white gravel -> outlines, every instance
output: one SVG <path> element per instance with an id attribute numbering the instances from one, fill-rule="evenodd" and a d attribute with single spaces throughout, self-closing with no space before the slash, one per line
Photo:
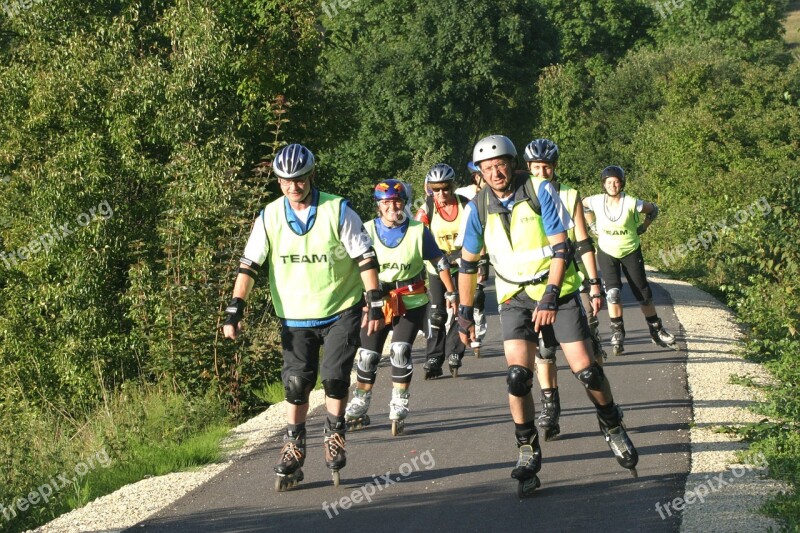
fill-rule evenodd
<path id="1" fill-rule="evenodd" d="M 757 421 L 761 418 L 746 408 L 759 399 L 752 388 L 730 384 L 730 375 L 747 376 L 759 382 L 768 381 L 768 374 L 760 366 L 743 360 L 735 354 L 738 327 L 731 312 L 708 294 L 684 282 L 670 279 L 652 270 L 648 275 L 671 294 L 676 315 L 683 327 L 689 356 L 687 366 L 689 386 L 693 402 L 694 424 L 691 430 L 691 471 L 686 483 L 685 500 L 693 503 L 671 502 L 671 513 L 683 511 L 681 532 L 729 532 L 778 530 L 778 524 L 758 513 L 757 509 L 771 496 L 790 489 L 788 485 L 768 478 L 764 462 L 755 459 L 748 465 L 737 464 L 735 454 L 748 446 L 728 435 L 712 431 L 716 427 Z M 146 479 L 123 488 L 62 516 L 35 530 L 44 533 L 69 532 L 116 532 L 135 525 L 168 506 L 224 470 L 239 458 L 285 428 L 285 403 L 280 403 L 232 430 L 229 441 L 233 446 L 225 461 L 192 471 Z M 324 403 L 323 390 L 312 392 L 310 400 L 312 410 Z"/>

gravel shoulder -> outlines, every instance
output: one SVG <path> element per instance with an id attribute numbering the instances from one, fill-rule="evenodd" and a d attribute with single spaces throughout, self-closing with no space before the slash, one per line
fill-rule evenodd
<path id="1" fill-rule="evenodd" d="M 731 383 L 730 376 L 746 376 L 757 382 L 766 382 L 770 376 L 758 365 L 745 361 L 735 354 L 739 330 L 731 311 L 706 293 L 684 282 L 671 279 L 654 271 L 649 271 L 650 279 L 669 292 L 674 303 L 674 311 L 683 327 L 688 352 L 687 371 L 694 416 L 691 432 L 691 469 L 682 501 L 664 502 L 660 513 L 682 513 L 682 532 L 776 531 L 780 525 L 756 511 L 766 500 L 791 487 L 768 477 L 768 465 L 755 457 L 743 464 L 737 462 L 736 453 L 746 449 L 747 445 L 728 435 L 713 431 L 719 426 L 743 424 L 761 419 L 747 408 L 759 400 L 757 390 Z M 285 404 L 280 403 L 233 429 L 227 442 L 230 449 L 224 461 L 192 471 L 146 479 L 98 499 L 35 530 L 44 533 L 87 531 L 117 532 L 133 526 L 172 504 L 226 469 L 238 459 L 281 432 L 284 428 Z M 312 411 L 324 403 L 323 390 L 312 392 L 310 401 Z"/>
<path id="2" fill-rule="evenodd" d="M 731 383 L 731 376 L 747 377 L 757 383 L 769 382 L 769 373 L 759 365 L 742 359 L 736 352 L 741 333 L 732 311 L 708 294 L 685 282 L 671 279 L 651 269 L 647 277 L 662 286 L 672 297 L 675 314 L 683 327 L 687 348 L 687 372 L 694 417 L 690 432 L 691 448 L 691 470 L 687 479 L 683 502 L 673 502 L 671 512 L 682 512 L 682 532 L 730 532 L 779 530 L 779 524 L 756 511 L 770 498 L 791 488 L 788 484 L 768 478 L 768 466 L 763 457 L 752 456 L 744 463 L 737 459 L 737 453 L 749 447 L 734 436 L 714 431 L 721 426 L 734 426 L 759 421 L 762 417 L 748 408 L 762 400 L 758 391 L 750 387 Z"/>

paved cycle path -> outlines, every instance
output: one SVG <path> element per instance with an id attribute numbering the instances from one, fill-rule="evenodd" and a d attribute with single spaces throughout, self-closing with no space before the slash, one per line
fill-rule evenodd
<path id="1" fill-rule="evenodd" d="M 623 291 L 627 336 L 624 356 L 610 356 L 605 367 L 618 403 L 624 407 L 626 425 L 640 455 L 637 480 L 617 464 L 599 431 L 594 411 L 580 383 L 572 376 L 560 351 L 558 361 L 562 410 L 560 439 L 543 443 L 542 486 L 532 497 L 521 500 L 516 495 L 517 482 L 509 477 L 517 457 L 506 393 L 506 372 L 494 292 L 487 290 L 489 332 L 479 360 L 468 353 L 458 377 L 424 381 L 422 342 L 417 342 L 414 351 L 415 374 L 411 389 L 410 412 L 404 435 L 392 438 L 387 414 L 391 384 L 387 358 L 382 362 L 370 410 L 373 425 L 347 434 L 348 465 L 341 472 L 341 487 L 335 488 L 323 460 L 322 441 L 323 409 L 314 410 L 308 421 L 308 457 L 304 468 L 305 480 L 294 490 L 278 493 L 273 490 L 273 469 L 282 440 L 279 434 L 192 493 L 128 531 L 344 531 L 396 532 L 401 531 L 507 531 L 535 529 L 545 531 L 679 531 L 680 517 L 657 512 L 656 507 L 682 495 L 690 463 L 688 422 L 691 418 L 691 403 L 686 386 L 685 353 L 652 345 L 644 319 L 627 286 Z M 683 340 L 667 292 L 652 283 L 656 305 L 666 327 Z M 609 354 L 607 312 L 601 312 L 601 331 Z M 539 410 L 539 389 L 534 389 Z"/>

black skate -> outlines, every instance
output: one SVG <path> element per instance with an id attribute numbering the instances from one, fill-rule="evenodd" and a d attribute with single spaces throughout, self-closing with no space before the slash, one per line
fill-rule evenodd
<path id="1" fill-rule="evenodd" d="M 612 346 L 612 352 L 614 356 L 620 356 L 624 351 L 624 347 L 625 331 L 623 323 L 615 323 L 611 322 L 610 327 L 612 332 L 610 342 Z"/>
<path id="2" fill-rule="evenodd" d="M 598 411 L 597 415 L 600 428 L 609 447 L 614 454 L 620 466 L 629 470 L 634 479 L 638 477 L 636 467 L 638 463 L 638 453 L 629 437 L 622 421 L 622 412 L 618 405 L 616 407 L 617 412 L 616 419 L 616 423 L 612 425 L 605 421 Z"/>
<path id="3" fill-rule="evenodd" d="M 305 442 L 306 435 L 305 430 L 301 430 L 297 435 L 293 436 L 286 435 L 284 438 L 285 443 L 281 449 L 281 459 L 279 463 L 275 465 L 274 470 L 278 476 L 275 481 L 275 491 L 280 492 L 293 488 L 299 484 L 304 478 L 302 467 L 304 463 L 306 453 Z"/>
<path id="4" fill-rule="evenodd" d="M 589 319 L 590 331 L 590 339 L 594 354 L 595 360 L 599 362 L 607 360 L 608 356 L 602 345 L 601 337 L 599 331 L 599 321 L 596 316 Z"/>
<path id="5" fill-rule="evenodd" d="M 448 363 L 452 377 L 457 379 L 458 375 L 458 370 L 462 365 L 461 361 L 458 354 L 453 353 L 449 355 L 448 359 Z"/>
<path id="6" fill-rule="evenodd" d="M 443 375 L 442 371 L 443 357 L 441 358 L 435 356 L 428 358 L 423 367 L 425 374 L 424 380 L 435 379 Z"/>
<path id="7" fill-rule="evenodd" d="M 541 452 L 538 442 L 538 435 L 535 434 L 531 444 L 523 444 L 517 443 L 519 452 L 517 463 L 510 476 L 518 481 L 517 494 L 519 498 L 523 498 L 532 495 L 536 489 L 540 487 L 541 483 L 537 475 L 541 468 Z"/>
<path id="8" fill-rule="evenodd" d="M 544 430 L 544 435 L 545 441 L 555 440 L 560 433 L 560 426 L 559 422 L 560 412 L 560 400 L 558 390 L 556 387 L 550 393 L 542 392 L 542 409 L 537 422 L 538 426 Z"/>
<path id="9" fill-rule="evenodd" d="M 653 322 L 647 322 L 652 340 L 652 342 L 662 347 L 672 349 L 677 351 L 679 349 L 676 343 L 676 338 L 663 327 L 661 319 L 660 318 Z"/>
<path id="10" fill-rule="evenodd" d="M 327 433 L 324 439 L 324 445 L 325 461 L 328 468 L 331 469 L 334 487 L 338 487 L 340 483 L 340 476 L 339 471 L 346 466 L 345 442 L 344 435 L 339 433 Z"/>

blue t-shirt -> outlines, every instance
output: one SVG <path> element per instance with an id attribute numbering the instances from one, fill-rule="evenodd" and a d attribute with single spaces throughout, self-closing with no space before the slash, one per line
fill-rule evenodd
<path id="1" fill-rule="evenodd" d="M 552 184 L 543 180 L 536 191 L 541 207 L 541 214 L 546 235 L 551 236 L 561 233 L 574 226 L 571 218 L 566 208 L 561 201 Z M 473 254 L 479 254 L 484 246 L 484 229 L 481 225 L 477 207 L 474 199 L 466 206 L 466 223 L 464 229 L 463 248 Z M 506 199 L 500 200 L 504 207 L 510 211 L 513 207 L 514 195 Z"/>
<path id="2" fill-rule="evenodd" d="M 375 218 L 375 226 L 377 235 L 381 242 L 386 246 L 392 248 L 396 247 L 402 240 L 407 232 L 409 225 L 409 219 L 399 226 L 393 227 L 387 227 L 380 218 Z M 424 226 L 423 231 L 423 259 L 428 260 L 436 259 L 442 256 L 442 252 L 439 248 L 434 237 L 428 228 Z"/>

